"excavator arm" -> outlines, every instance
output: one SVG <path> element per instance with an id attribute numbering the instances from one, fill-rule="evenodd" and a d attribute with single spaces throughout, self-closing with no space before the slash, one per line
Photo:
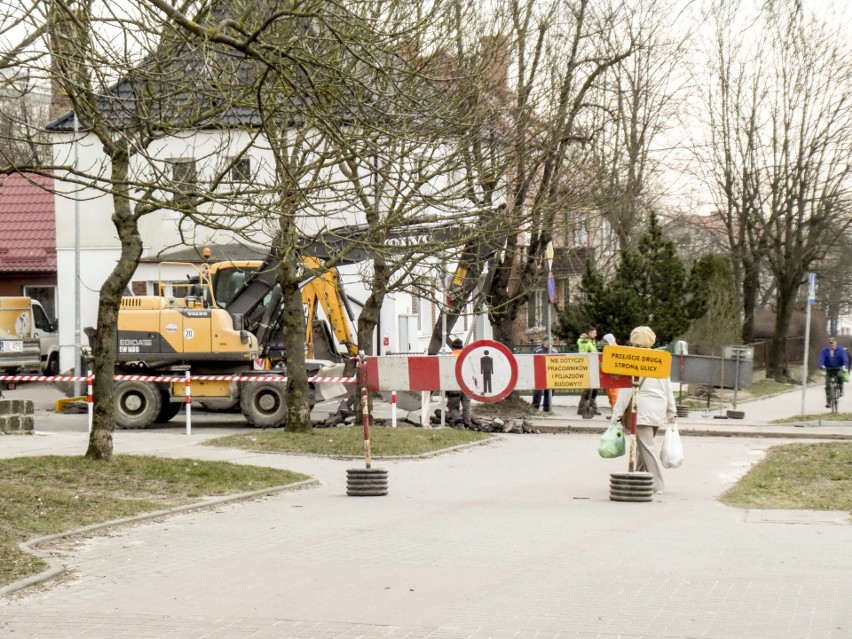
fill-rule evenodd
<path id="1" fill-rule="evenodd" d="M 278 341 L 283 321 L 281 302 L 282 294 L 276 280 L 277 259 L 272 254 L 263 261 L 231 263 L 225 262 L 212 265 L 210 271 L 217 302 L 227 308 L 233 319 L 235 328 L 247 330 L 256 336 L 263 356 L 268 356 L 283 347 Z M 357 355 L 358 351 L 354 330 L 354 316 L 336 269 L 322 271 L 323 261 L 316 257 L 303 257 L 305 275 L 300 285 L 306 312 L 306 340 L 308 358 L 336 359 L 340 356 L 333 344 L 332 334 L 345 349 L 348 355 Z M 318 308 L 322 308 L 327 319 L 328 325 L 317 316 Z M 229 282 L 244 278 L 243 282 L 236 287 Z"/>

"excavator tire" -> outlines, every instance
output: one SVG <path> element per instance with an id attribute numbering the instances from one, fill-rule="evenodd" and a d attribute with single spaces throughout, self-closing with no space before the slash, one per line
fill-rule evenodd
<path id="1" fill-rule="evenodd" d="M 117 427 L 125 429 L 139 429 L 148 427 L 156 420 L 162 409 L 162 395 L 160 389 L 150 382 L 132 381 L 124 381 L 116 384 L 115 389 L 115 420 Z"/>
<path id="2" fill-rule="evenodd" d="M 287 408 L 285 392 L 285 387 L 284 383 L 262 382 L 245 382 L 242 386 L 240 397 L 240 406 L 243 414 L 248 422 L 256 428 L 276 428 L 286 426 Z"/>
<path id="3" fill-rule="evenodd" d="M 184 404 L 183 402 L 171 402 L 168 391 L 163 390 L 161 393 L 161 407 L 159 413 L 155 419 L 155 423 L 166 423 L 176 416 Z"/>

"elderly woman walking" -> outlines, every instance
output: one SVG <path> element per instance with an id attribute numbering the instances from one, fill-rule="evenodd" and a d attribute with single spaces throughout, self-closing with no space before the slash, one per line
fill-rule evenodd
<path id="1" fill-rule="evenodd" d="M 660 457 L 654 439 L 658 429 L 674 422 L 676 415 L 676 407 L 671 380 L 667 377 L 662 379 L 654 378 L 642 378 L 637 394 L 637 418 L 636 422 L 637 442 L 635 471 L 652 473 L 655 492 L 663 492 L 664 486 Z M 631 331 L 630 342 L 634 347 L 652 348 L 656 341 L 656 336 L 649 327 L 641 326 Z M 611 418 L 612 424 L 620 419 L 629 405 L 632 393 L 626 388 L 624 392 L 620 392 Z M 630 427 L 629 423 L 623 425 L 626 430 Z"/>

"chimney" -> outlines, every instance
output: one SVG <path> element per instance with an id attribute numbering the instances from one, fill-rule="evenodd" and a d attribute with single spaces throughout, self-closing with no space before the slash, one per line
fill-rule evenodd
<path id="1" fill-rule="evenodd" d="M 494 91 L 508 91 L 508 70 L 510 62 L 509 38 L 504 35 L 495 35 L 493 36 L 482 36 L 480 40 L 483 64 L 490 88 Z"/>
<path id="2" fill-rule="evenodd" d="M 58 80 L 67 76 L 73 63 L 75 47 L 75 37 L 78 37 L 80 28 L 71 17 L 54 2 L 47 17 L 49 30 L 48 46 L 51 57 L 51 93 L 50 116 L 51 120 L 58 118 L 72 109 L 72 103 L 66 91 Z M 85 11 L 77 10 L 78 19 L 85 19 Z"/>

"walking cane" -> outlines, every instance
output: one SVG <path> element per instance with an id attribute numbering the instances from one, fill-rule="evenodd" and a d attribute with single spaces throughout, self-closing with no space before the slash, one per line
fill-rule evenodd
<path id="1" fill-rule="evenodd" d="M 629 427 L 630 435 L 630 441 L 628 459 L 629 459 L 628 472 L 635 472 L 636 450 L 636 435 L 637 413 L 637 396 L 640 384 L 637 377 L 632 377 L 632 393 L 630 403 L 630 423 Z"/>

